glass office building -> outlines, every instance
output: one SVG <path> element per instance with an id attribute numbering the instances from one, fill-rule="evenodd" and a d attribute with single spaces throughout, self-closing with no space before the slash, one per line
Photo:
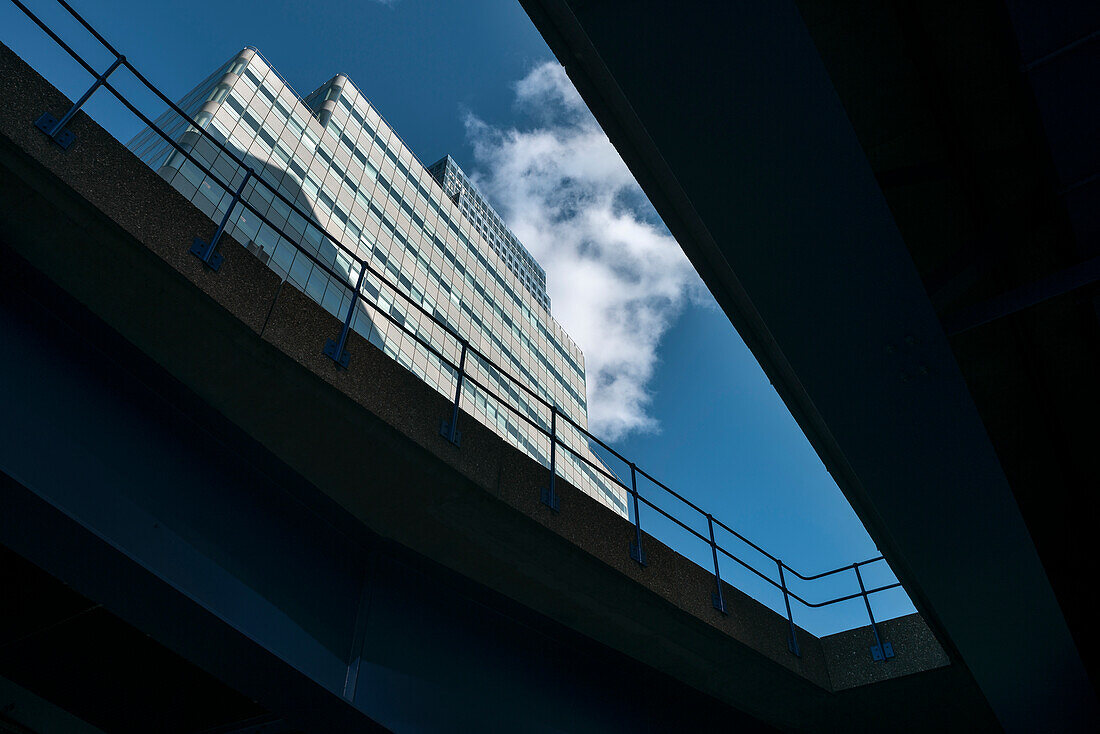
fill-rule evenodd
<path id="1" fill-rule="evenodd" d="M 428 171 L 452 199 L 462 212 L 508 267 L 521 281 L 529 292 L 546 310 L 550 311 L 550 302 L 546 289 L 545 272 L 535 259 L 518 240 L 491 206 L 483 198 L 454 160 L 448 155 L 428 167 Z"/>
<path id="2" fill-rule="evenodd" d="M 400 289 L 500 367 L 581 426 L 588 427 L 583 353 L 551 315 L 544 272 L 449 156 L 426 169 L 345 75 L 337 75 L 302 100 L 254 48 L 243 50 L 183 98 L 178 104 L 195 122 L 237 153 L 253 171 L 297 204 L 346 249 L 384 273 L 389 284 L 368 273 L 363 280 L 363 296 L 458 364 L 460 345 L 391 290 Z M 243 196 L 280 230 L 339 274 L 341 282 L 317 267 L 286 238 L 243 207 L 236 208 L 225 230 L 287 281 L 343 320 L 351 303 L 350 287 L 359 278 L 358 265 L 263 186 L 247 183 Z M 215 221 L 220 221 L 233 197 L 148 128 L 128 143 L 130 149 Z M 363 304 L 355 309 L 351 327 L 441 393 L 453 399 L 456 374 L 398 326 Z M 469 381 L 463 387 L 463 409 L 533 458 L 549 466 L 549 440 Z M 170 111 L 155 123 L 234 189 L 244 179 L 244 169 Z M 627 493 L 566 450 L 557 450 L 558 475 L 626 517 Z M 550 414 L 506 377 L 470 352 L 465 369 L 537 424 L 549 430 Z M 598 462 L 582 435 L 560 419 L 557 428 L 563 441 Z"/>

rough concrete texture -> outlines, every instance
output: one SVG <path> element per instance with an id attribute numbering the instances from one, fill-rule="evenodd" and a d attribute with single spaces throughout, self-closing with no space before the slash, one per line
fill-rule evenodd
<path id="1" fill-rule="evenodd" d="M 950 664 L 949 659 L 919 615 L 915 614 L 878 623 L 881 640 L 891 645 L 896 656 L 884 664 L 876 665 L 860 664 L 870 656 L 870 649 L 874 642 L 873 631 L 867 626 L 824 637 L 820 640 L 830 674 L 833 690 L 842 690 Z"/>
<path id="2" fill-rule="evenodd" d="M 799 628 L 801 659 L 787 652 L 787 620 L 729 586 L 724 589 L 730 614 L 722 617 L 709 605 L 714 576 L 653 538 L 643 538 L 649 564 L 642 569 L 627 556 L 633 525 L 563 481 L 557 483 L 562 512 L 555 514 L 539 502 L 539 488 L 547 484 L 548 471 L 463 413 L 461 449 L 438 436 L 439 419 L 449 415 L 450 402 L 355 333 L 349 339 L 350 366 L 343 371 L 320 353 L 325 340 L 338 334 L 340 323 L 294 287 L 279 287 L 278 277 L 228 237 L 219 246 L 226 262 L 215 275 L 187 252 L 194 235 L 210 237 L 214 224 L 86 116 L 78 113 L 71 126 L 78 140 L 64 152 L 31 124 L 44 111 L 63 113 L 69 102 L 6 48 L 0 47 L 0 93 L 8 103 L 0 112 L 0 163 L 71 221 L 47 228 L 8 206 L 1 223 L 5 242 L 209 403 L 377 533 L 402 544 L 591 637 L 782 728 L 802 728 L 837 716 L 831 692 L 950 664 L 919 616 L 883 624 L 899 655 L 887 665 L 873 663 L 867 651 L 869 627 L 820 640 Z M 935 683 L 950 690 L 950 677 Z"/>

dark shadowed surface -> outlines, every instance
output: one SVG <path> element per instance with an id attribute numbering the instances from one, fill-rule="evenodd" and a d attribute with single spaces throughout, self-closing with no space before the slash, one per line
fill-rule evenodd
<path id="1" fill-rule="evenodd" d="M 758 360 L 953 660 L 968 666 L 1003 726 L 1016 730 L 1096 728 L 1092 592 L 1098 571 L 1081 540 L 1093 534 L 1098 354 L 1095 282 L 1012 311 L 997 299 L 1084 266 L 1095 271 L 1095 248 L 1097 103 L 1091 91 L 1096 49 L 1096 3 L 909 3 L 766 2 L 688 5 L 524 0 L 523 4 L 627 164 Z"/>
<path id="2" fill-rule="evenodd" d="M 262 664 L 245 682 L 267 709 L 289 706 L 300 719 L 309 699 L 335 720 L 363 711 L 383 722 L 431 721 L 432 711 L 411 706 L 426 695 L 442 695 L 456 722 L 473 722 L 495 703 L 509 727 L 525 712 L 546 727 L 586 730 L 681 718 L 687 700 L 692 714 L 751 730 L 763 721 L 781 728 L 876 730 L 889 711 L 892 726 L 915 730 L 988 728 L 989 712 L 964 667 L 950 662 L 917 617 L 895 622 L 908 659 L 902 666 L 872 664 L 859 633 L 827 643 L 800 631 L 802 659 L 786 651 L 786 620 L 728 586 L 726 618 L 710 608 L 711 575 L 648 537 L 644 570 L 627 557 L 631 525 L 562 482 L 560 515 L 551 513 L 537 500 L 547 471 L 465 416 L 461 450 L 436 433 L 448 401 L 353 333 L 350 369 L 340 372 L 319 351 L 339 323 L 232 242 L 224 241 L 225 265 L 213 275 L 186 251 L 194 235 L 209 236 L 214 224 L 83 115 L 72 124 L 79 141 L 64 154 L 29 124 L 44 109 L 65 109 L 67 102 L 5 49 L 0 91 L 10 102 L 0 114 L 4 201 L 2 229 L 10 269 L 27 268 L 23 294 L 12 288 L 5 337 L 41 359 L 5 361 L 12 383 L 27 385 L 4 416 L 23 427 L 1 456 L 19 505 L 56 528 L 72 526 L 71 547 L 97 548 L 104 562 L 132 574 L 173 617 L 160 620 L 142 595 L 110 590 L 110 574 L 80 577 L 119 608 L 114 610 L 183 656 L 234 680 L 241 668 L 196 642 L 196 630 L 211 629 Z M 79 577 L 74 555 L 42 543 L 9 513 L 4 537 Z M 379 571 L 348 547 L 379 537 L 400 561 Z M 197 439 L 165 440 L 183 427 L 144 392 L 152 389 L 198 425 Z M 269 666 L 306 694 L 281 703 L 261 680 Z M 361 624 L 357 577 L 381 598 Z M 52 291 L 68 306 L 52 317 L 34 306 Z M 569 678 L 562 673 L 587 661 L 606 672 Z M 59 448 L 88 460 L 85 466 L 48 460 Z M 487 606 L 513 621 L 501 627 L 479 611 Z M 347 687 L 351 662 L 370 685 Z M 208 455 L 194 445 L 207 433 L 217 438 Z M 551 677 L 559 698 L 546 701 L 543 674 Z M 67 405 L 49 394 L 70 396 L 71 421 L 60 418 Z M 546 633 L 531 639 L 519 630 L 532 625 Z M 363 656 L 357 663 L 346 651 L 358 644 Z M 899 679 L 847 688 L 886 675 Z M 267 485 L 290 493 L 270 496 Z M 931 696 L 946 706 L 927 708 Z"/>

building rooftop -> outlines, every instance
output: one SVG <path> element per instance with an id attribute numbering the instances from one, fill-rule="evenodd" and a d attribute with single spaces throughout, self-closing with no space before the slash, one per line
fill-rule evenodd
<path id="1" fill-rule="evenodd" d="M 497 212 L 464 173 L 453 157 L 447 155 L 426 168 L 460 208 L 533 295 L 549 310 L 550 304 L 546 289 L 546 277 L 544 269 L 511 231 Z"/>

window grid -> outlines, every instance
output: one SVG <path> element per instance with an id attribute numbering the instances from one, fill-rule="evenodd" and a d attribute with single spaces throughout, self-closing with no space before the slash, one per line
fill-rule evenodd
<path id="1" fill-rule="evenodd" d="M 339 75 L 302 100 L 254 53 L 245 50 L 186 97 L 184 110 L 218 139 L 234 147 L 253 170 L 307 212 L 346 248 L 370 263 L 390 281 L 537 394 L 582 426 L 587 426 L 583 354 L 549 313 L 544 273 L 448 156 L 426 171 L 352 84 Z M 231 220 L 226 231 L 290 283 L 342 320 L 351 301 L 347 287 L 319 269 L 285 237 L 242 207 Z M 443 395 L 453 398 L 456 375 L 413 338 L 371 308 L 359 304 L 351 327 Z M 168 143 L 155 144 L 142 132 L 130 145 L 142 158 L 214 220 L 220 218 L 232 197 L 180 156 L 161 161 Z M 281 230 L 296 235 L 297 243 L 353 283 L 356 265 L 263 186 L 248 185 L 243 196 Z M 545 465 L 549 463 L 548 438 L 474 384 L 467 381 L 461 406 L 505 439 Z M 364 278 L 363 295 L 457 364 L 459 347 L 442 329 L 416 314 L 387 285 L 370 275 Z M 468 372 L 532 422 L 549 430 L 549 410 L 531 400 L 513 381 L 479 359 L 467 359 Z M 562 449 L 557 464 L 559 475 L 625 516 L 626 493 Z M 195 131 L 182 132 L 191 153 L 232 183 L 239 183 L 244 172 Z M 597 462 L 581 433 L 559 420 L 560 439 Z M 448 193 L 448 186 L 462 191 L 457 199 Z"/>

